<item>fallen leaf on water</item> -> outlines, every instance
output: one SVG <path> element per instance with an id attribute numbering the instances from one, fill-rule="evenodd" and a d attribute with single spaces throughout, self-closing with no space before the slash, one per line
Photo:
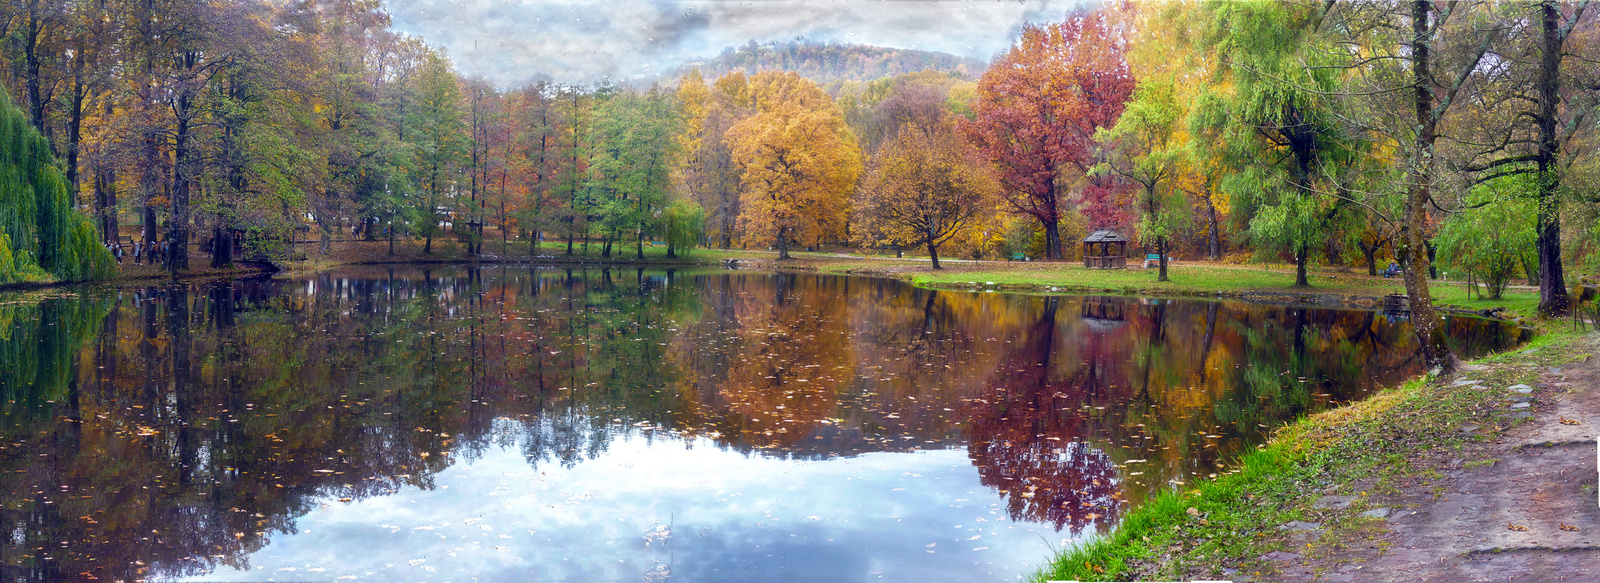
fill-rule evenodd
<path id="1" fill-rule="evenodd" d="M 1559 530 L 1573 532 L 1582 530 L 1579 527 L 1562 523 L 1559 526 Z"/>
<path id="2" fill-rule="evenodd" d="M 1579 425 L 1580 423 L 1579 421 L 1562 417 L 1559 418 L 1559 423 L 1565 425 Z"/>
<path id="3" fill-rule="evenodd" d="M 1508 530 L 1521 532 L 1530 530 L 1526 527 L 1508 523 L 1507 526 Z"/>

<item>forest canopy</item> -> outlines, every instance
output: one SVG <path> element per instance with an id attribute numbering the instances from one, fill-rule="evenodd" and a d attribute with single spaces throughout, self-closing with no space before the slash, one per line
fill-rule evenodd
<path id="1" fill-rule="evenodd" d="M 327 253 L 330 240 L 417 241 L 431 254 L 442 241 L 473 256 L 498 239 L 497 252 L 619 253 L 661 242 L 678 254 L 694 248 L 922 247 L 947 257 L 1075 259 L 1077 239 L 1098 228 L 1118 229 L 1155 256 L 1265 261 L 1364 268 L 1398 262 L 1413 300 L 1428 297 L 1428 277 L 1442 266 L 1484 281 L 1526 280 L 1541 287 L 1541 312 L 1555 315 L 1567 309 L 1566 270 L 1600 266 L 1594 110 L 1600 99 L 1600 40 L 1589 3 L 1474 1 L 1439 3 L 1170 1 L 1113 3 L 1026 25 L 991 63 L 908 49 L 798 42 L 750 43 L 663 79 L 574 85 L 545 80 L 508 88 L 461 73 L 442 50 L 396 31 L 378 1 L 4 0 L 0 76 L 16 109 L 7 108 L 6 278 L 89 278 L 107 273 L 103 257 L 82 244 L 166 243 L 162 268 L 180 273 L 203 248 L 217 267 L 239 259 Z M 1487 260 L 1477 244 L 1485 224 L 1504 229 L 1509 248 Z"/>

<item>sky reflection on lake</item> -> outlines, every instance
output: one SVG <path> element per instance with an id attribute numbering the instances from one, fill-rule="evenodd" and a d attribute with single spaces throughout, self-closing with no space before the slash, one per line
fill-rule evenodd
<path id="1" fill-rule="evenodd" d="M 876 453 L 814 461 L 789 461 L 728 451 L 705 439 L 684 443 L 672 438 L 647 443 L 641 436 L 617 440 L 602 457 L 569 468 L 532 469 L 514 448 L 492 448 L 483 457 L 451 467 L 434 476 L 434 490 L 405 489 L 395 494 L 344 504 L 328 499 L 296 522 L 297 534 L 275 536 L 270 545 L 248 556 L 249 570 L 221 569 L 193 580 L 249 581 L 354 575 L 360 580 L 599 581 L 661 580 L 732 581 L 1005 580 L 1026 572 L 1047 553 L 1046 540 L 1058 547 L 1066 542 L 1046 524 L 1010 522 L 997 495 L 982 485 L 964 451 L 932 450 L 908 454 Z M 382 553 L 351 553 L 352 548 L 382 549 Z"/>

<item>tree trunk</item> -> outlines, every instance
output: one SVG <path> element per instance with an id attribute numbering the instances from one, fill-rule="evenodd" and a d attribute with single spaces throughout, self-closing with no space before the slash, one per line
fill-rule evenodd
<path id="1" fill-rule="evenodd" d="M 46 27 L 43 21 L 38 0 L 29 2 L 23 40 L 25 86 L 29 105 L 30 121 L 34 128 L 46 136 L 50 136 L 49 128 L 45 126 L 44 100 L 42 92 L 41 65 L 39 51 L 42 36 Z"/>
<path id="2" fill-rule="evenodd" d="M 168 223 L 168 241 L 166 267 L 169 274 L 188 269 L 187 245 L 189 240 L 190 218 L 189 198 L 191 185 L 190 173 L 194 170 L 190 143 L 191 115 L 193 111 L 193 96 L 184 91 L 177 96 L 177 103 L 174 109 L 176 120 L 173 154 L 172 213 Z M 187 64 L 192 68 L 198 56 L 186 54 Z"/>
<path id="3" fill-rule="evenodd" d="M 220 227 L 214 227 L 212 241 L 212 256 L 211 267 L 216 268 L 223 268 L 233 263 L 233 247 L 232 230 Z"/>
<path id="4" fill-rule="evenodd" d="M 932 237 L 930 237 L 927 245 L 930 255 L 933 270 L 934 269 L 942 269 L 939 263 L 938 259 L 937 244 L 934 242 Z"/>
<path id="5" fill-rule="evenodd" d="M 141 219 L 141 225 L 142 237 L 147 245 L 153 244 L 158 241 L 159 236 L 156 230 L 157 226 L 156 208 L 147 202 L 143 207 Z"/>
<path id="6" fill-rule="evenodd" d="M 65 170 L 71 203 L 76 204 L 80 190 L 79 165 L 80 155 L 81 129 L 83 117 L 83 107 L 87 91 L 82 82 L 81 71 L 75 71 L 74 80 L 67 124 L 68 142 L 66 150 L 66 166 Z M 81 69 L 82 65 L 81 51 L 77 53 L 76 67 Z"/>
<path id="7" fill-rule="evenodd" d="M 1435 165 L 1434 147 L 1437 121 L 1434 115 L 1434 99 L 1431 87 L 1430 0 L 1414 0 L 1412 6 L 1412 21 L 1414 37 L 1412 44 L 1412 83 L 1418 132 L 1415 143 L 1416 159 L 1412 166 L 1405 206 L 1405 216 L 1400 225 L 1400 252 L 1406 264 L 1403 274 L 1411 316 L 1411 324 L 1418 338 L 1423 360 L 1430 369 L 1435 368 L 1442 373 L 1454 372 L 1456 364 L 1433 306 L 1426 276 L 1432 264 L 1426 241 L 1427 209 L 1431 196 L 1431 186 Z"/>
<path id="8" fill-rule="evenodd" d="M 1219 236 L 1219 226 L 1216 208 L 1209 196 L 1206 199 L 1208 214 L 1208 229 L 1209 259 L 1218 261 L 1221 257 L 1221 250 Z"/>
<path id="9" fill-rule="evenodd" d="M 1158 282 L 1164 282 L 1169 281 L 1168 276 L 1168 262 L 1166 241 L 1164 236 L 1157 236 L 1156 241 L 1157 251 L 1159 256 L 1158 265 L 1159 263 Z"/>
<path id="10" fill-rule="evenodd" d="M 1296 276 L 1294 287 L 1310 287 L 1307 277 L 1308 251 L 1308 245 L 1302 243 L 1295 246 Z"/>
<path id="11" fill-rule="evenodd" d="M 1432 243 L 1431 239 L 1425 238 L 1423 243 L 1425 247 L 1429 264 L 1429 279 L 1438 279 L 1436 256 L 1437 247 Z"/>
<path id="12" fill-rule="evenodd" d="M 95 175 L 95 195 L 96 209 L 103 238 L 107 242 L 120 240 L 120 227 L 118 223 L 114 171 L 110 169 L 102 169 L 97 167 Z"/>
<path id="13" fill-rule="evenodd" d="M 1564 282 L 1560 236 L 1561 202 L 1557 191 L 1560 181 L 1557 166 L 1560 137 L 1557 133 L 1557 114 L 1560 101 L 1560 63 L 1565 39 L 1560 28 L 1558 7 L 1553 0 L 1543 0 L 1539 5 L 1542 23 L 1542 51 L 1538 83 L 1539 105 L 1537 120 L 1539 128 L 1537 189 L 1538 207 L 1536 227 L 1540 297 L 1538 311 L 1541 316 L 1552 317 L 1566 314 L 1570 302 Z"/>
<path id="14" fill-rule="evenodd" d="M 1375 265 L 1375 255 L 1380 245 L 1376 244 L 1369 246 L 1363 242 L 1357 242 L 1360 248 L 1366 261 L 1370 277 L 1378 275 Z"/>
<path id="15" fill-rule="evenodd" d="M 777 238 L 777 246 L 779 251 L 779 255 L 778 259 L 783 260 L 790 259 L 788 251 L 788 228 L 780 228 Z"/>
<path id="16" fill-rule="evenodd" d="M 1058 260 L 1062 259 L 1062 253 L 1061 242 L 1059 232 L 1059 218 L 1044 222 L 1046 238 L 1046 258 L 1052 260 Z"/>

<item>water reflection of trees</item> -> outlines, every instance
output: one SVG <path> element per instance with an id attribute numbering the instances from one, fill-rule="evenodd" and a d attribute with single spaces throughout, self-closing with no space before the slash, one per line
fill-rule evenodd
<path id="1" fill-rule="evenodd" d="M 1056 360 L 1069 353 L 1057 345 L 1065 340 L 1058 334 L 1060 298 L 1045 298 L 1037 320 L 1016 336 L 1015 348 L 1001 363 L 979 397 L 968 400 L 969 455 L 980 472 L 980 480 L 1006 498 L 1010 518 L 1050 523 L 1058 530 L 1067 527 L 1074 535 L 1090 524 L 1108 524 L 1123 508 L 1116 470 L 1108 454 L 1089 443 L 1084 417 L 1078 407 L 1085 397 L 1102 389 L 1102 359 L 1092 353 L 1085 362 L 1065 367 L 1072 372 L 1062 375 Z M 1105 333 L 1098 318 L 1079 320 L 1090 323 L 1087 331 L 1089 344 Z"/>
<path id="2" fill-rule="evenodd" d="M 602 454 L 622 434 L 687 444 L 694 438 L 761 455 L 814 459 L 867 452 L 967 446 L 982 481 L 1002 495 L 1013 517 L 1073 530 L 1109 523 L 1125 505 L 1258 443 L 1260 428 L 1347 399 L 1415 368 L 1408 333 L 1366 313 L 1230 304 L 1102 298 L 1075 299 L 921 290 L 888 280 L 715 271 L 369 268 L 304 280 L 156 286 L 0 305 L 1 390 L 0 494 L 4 502 L 0 563 L 6 580 L 120 579 L 194 574 L 241 560 L 318 503 L 385 495 L 404 487 L 430 488 L 436 472 L 493 447 L 518 447 L 532 465 L 573 465 Z M 1504 328 L 1463 320 L 1450 325 L 1486 344 L 1508 342 Z"/>

